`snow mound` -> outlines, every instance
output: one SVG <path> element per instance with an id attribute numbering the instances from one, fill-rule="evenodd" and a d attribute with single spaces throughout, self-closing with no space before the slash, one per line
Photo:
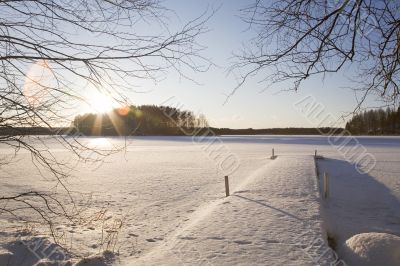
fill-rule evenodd
<path id="1" fill-rule="evenodd" d="M 83 259 L 75 264 L 73 265 L 76 266 L 106 266 L 113 265 L 115 261 L 115 256 L 113 252 L 109 251 L 104 251 L 102 254 L 91 256 Z"/>
<path id="2" fill-rule="evenodd" d="M 17 266 L 44 266 L 59 265 L 68 266 L 72 265 L 69 254 L 60 246 L 50 241 L 48 238 L 38 236 L 36 237 L 29 237 L 25 239 L 19 238 L 20 239 L 15 239 L 3 245 L 2 249 L 0 249 L 0 265 Z"/>
<path id="3" fill-rule="evenodd" d="M 7 243 L 0 243 L 0 266 L 70 266 L 106 266 L 115 265 L 116 257 L 114 253 L 110 251 L 105 251 L 100 254 L 94 255 L 80 260 L 75 256 L 73 256 L 60 246 L 44 236 L 31 236 L 28 233 L 26 238 L 19 237 L 19 238 L 12 237 Z"/>
<path id="4" fill-rule="evenodd" d="M 389 266 L 396 266 L 400 265 L 400 237 L 392 234 L 382 233 L 373 233 L 364 233 L 355 235 L 348 239 L 342 247 L 341 253 L 344 259 L 349 265 L 356 266 L 382 265 Z"/>

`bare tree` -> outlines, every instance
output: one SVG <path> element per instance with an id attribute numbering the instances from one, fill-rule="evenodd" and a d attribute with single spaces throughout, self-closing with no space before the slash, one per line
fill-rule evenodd
<path id="1" fill-rule="evenodd" d="M 350 67 L 357 70 L 351 79 L 357 85 L 354 89 L 361 93 L 358 108 L 368 95 L 376 94 L 387 102 L 398 103 L 399 92 L 400 18 L 400 2 L 388 0 L 305 0 L 293 1 L 289 0 L 279 1 L 257 0 L 242 10 L 243 19 L 256 33 L 250 44 L 242 53 L 237 56 L 238 60 L 232 67 L 232 71 L 239 70 L 242 74 L 238 86 L 233 90 L 232 94 L 250 78 L 256 76 L 260 77 L 267 87 L 278 82 L 290 81 L 292 85 L 290 89 L 298 90 L 304 80 L 316 75 L 340 71 L 343 67 Z"/>
<path id="2" fill-rule="evenodd" d="M 177 15 L 162 6 L 158 0 L 121 0 L 117 1 L 99 0 L 47 1 L 20 1 L 2 0 L 0 4 L 0 130 L 0 145 L 5 145 L 14 149 L 16 154 L 23 149 L 30 152 L 33 161 L 39 168 L 50 170 L 59 186 L 68 192 L 69 197 L 61 199 L 46 191 L 26 191 L 13 194 L 0 196 L 0 214 L 9 214 L 18 218 L 24 219 L 27 209 L 34 212 L 52 227 L 55 216 L 63 216 L 71 220 L 79 211 L 75 208 L 66 209 L 64 202 L 68 199 L 73 205 L 73 199 L 64 183 L 64 179 L 67 175 L 64 164 L 51 153 L 46 144 L 48 140 L 40 137 L 26 136 L 26 127 L 48 127 L 58 135 L 52 139 L 71 151 L 77 159 L 90 160 L 99 160 L 86 155 L 95 153 L 106 156 L 110 151 L 94 150 L 80 141 L 78 132 L 57 132 L 57 127 L 69 126 L 77 108 L 87 101 L 84 94 L 88 87 L 92 87 L 122 103 L 128 100 L 123 95 L 128 90 L 133 90 L 135 82 L 139 79 L 158 79 L 171 69 L 190 79 L 190 72 L 205 71 L 211 63 L 200 54 L 204 47 L 197 43 L 197 36 L 207 31 L 205 24 L 210 15 L 208 11 L 178 28 L 176 25 L 168 26 L 168 21 Z"/>

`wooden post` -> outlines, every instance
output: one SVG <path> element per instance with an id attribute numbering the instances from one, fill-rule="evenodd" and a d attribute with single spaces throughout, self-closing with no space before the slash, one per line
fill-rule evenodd
<path id="1" fill-rule="evenodd" d="M 229 189 L 229 181 L 228 176 L 225 176 L 225 184 L 226 196 L 227 198 L 230 194 Z"/>
<path id="2" fill-rule="evenodd" d="M 329 197 L 329 176 L 325 171 L 324 173 L 324 197 L 325 199 Z"/>
<path id="3" fill-rule="evenodd" d="M 270 159 L 273 160 L 277 158 L 277 156 L 275 156 L 274 148 L 272 148 L 272 157 L 271 155 Z"/>
<path id="4" fill-rule="evenodd" d="M 316 159 L 317 155 L 317 150 L 315 150 L 315 154 L 314 156 Z"/>

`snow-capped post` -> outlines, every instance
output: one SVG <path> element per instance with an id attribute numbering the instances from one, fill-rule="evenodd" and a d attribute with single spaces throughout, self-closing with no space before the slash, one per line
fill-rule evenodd
<path id="1" fill-rule="evenodd" d="M 325 199 L 328 198 L 329 194 L 329 176 L 325 171 L 324 174 L 324 197 Z"/>
<path id="2" fill-rule="evenodd" d="M 229 181 L 228 176 L 225 176 L 225 186 L 226 196 L 227 198 L 230 194 L 229 189 Z"/>

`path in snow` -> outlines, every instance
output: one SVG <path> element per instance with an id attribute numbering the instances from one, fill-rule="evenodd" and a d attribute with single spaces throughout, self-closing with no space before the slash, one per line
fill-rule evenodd
<path id="1" fill-rule="evenodd" d="M 215 201 L 208 206 L 196 211 L 190 221 L 144 256 L 134 261 L 135 265 L 179 265 L 183 264 L 192 265 L 290 265 L 325 265 L 333 256 L 323 237 L 319 212 L 319 198 L 316 185 L 314 160 L 312 156 L 290 156 L 279 157 L 274 161 L 262 167 L 236 188 L 230 197 Z"/>

